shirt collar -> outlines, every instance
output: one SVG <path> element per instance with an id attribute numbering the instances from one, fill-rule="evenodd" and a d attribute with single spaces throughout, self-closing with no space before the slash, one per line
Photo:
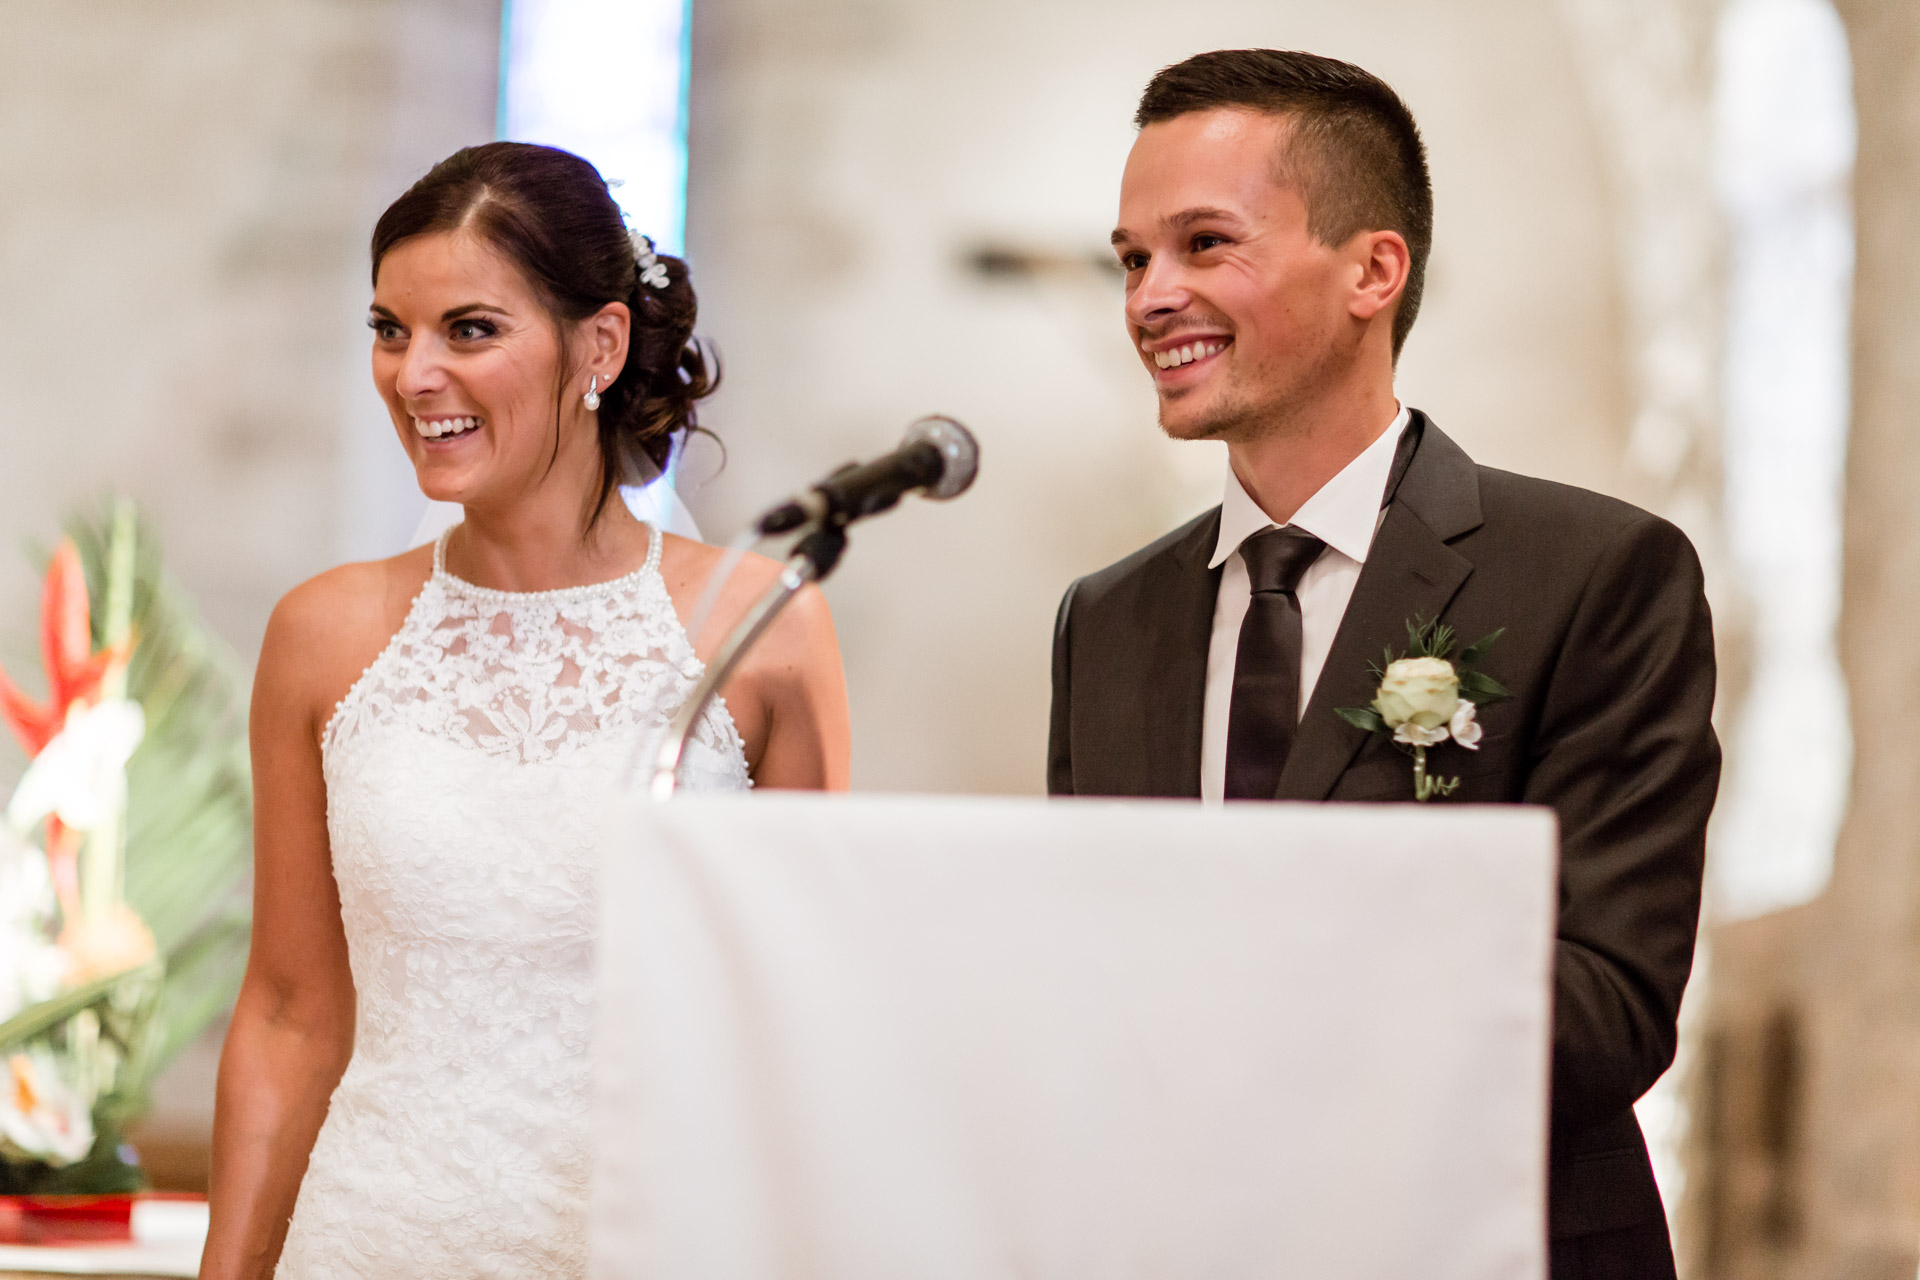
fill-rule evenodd
<path id="1" fill-rule="evenodd" d="M 1403 406 L 1381 436 L 1317 491 L 1298 510 L 1288 525 L 1310 534 L 1356 562 L 1364 564 L 1379 518 L 1381 503 L 1400 438 L 1410 421 L 1410 410 Z M 1248 538 L 1276 524 L 1246 492 L 1229 465 L 1223 497 L 1219 532 L 1209 568 L 1219 567 Z"/>

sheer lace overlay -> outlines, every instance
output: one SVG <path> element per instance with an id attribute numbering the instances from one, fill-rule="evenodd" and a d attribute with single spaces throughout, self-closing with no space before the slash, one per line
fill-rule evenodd
<path id="1" fill-rule="evenodd" d="M 584 1275 L 596 911 L 595 823 L 635 746 L 679 709 L 703 669 L 674 613 L 658 569 L 660 538 L 656 530 L 643 568 L 613 583 L 545 593 L 499 593 L 447 574 L 441 535 L 431 576 L 394 639 L 339 705 L 322 739 L 331 850 L 358 1001 L 355 1050 L 310 1157 L 277 1275 L 284 1277 L 568 1277 Z M 740 735 L 718 702 L 705 715 L 687 754 L 684 785 L 701 790 L 749 786 Z"/>

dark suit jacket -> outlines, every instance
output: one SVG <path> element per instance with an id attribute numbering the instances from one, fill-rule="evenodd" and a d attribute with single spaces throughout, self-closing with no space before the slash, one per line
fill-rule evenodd
<path id="1" fill-rule="evenodd" d="M 1434 772 L 1463 779 L 1449 803 L 1535 803 L 1555 809 L 1562 837 L 1555 970 L 1549 1225 L 1556 1240 L 1664 1221 L 1633 1105 L 1673 1060 L 1678 1010 L 1694 947 L 1707 819 L 1716 795 L 1720 754 L 1709 720 L 1715 692 L 1715 651 L 1698 558 L 1684 534 L 1656 516 L 1594 493 L 1478 466 L 1424 418 L 1420 441 L 1375 538 L 1279 782 L 1276 800 L 1412 801 L 1411 760 L 1402 750 L 1339 719 L 1334 708 L 1367 706 L 1375 690 L 1369 668 L 1389 645 L 1404 652 L 1408 618 L 1437 616 L 1455 628 L 1461 645 L 1506 628 L 1481 667 L 1513 693 L 1480 713 L 1485 735 L 1477 753 L 1447 744 L 1433 751 Z M 1061 605 L 1055 638 L 1049 788 L 1056 795 L 1198 797 L 1203 684 L 1219 571 L 1207 568 L 1220 521 L 1217 508 L 1127 559 L 1072 584 Z"/>

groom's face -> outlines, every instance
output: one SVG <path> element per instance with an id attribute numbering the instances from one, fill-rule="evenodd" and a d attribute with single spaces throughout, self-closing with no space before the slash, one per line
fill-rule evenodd
<path id="1" fill-rule="evenodd" d="M 1126 273 L 1126 318 L 1138 355 L 1155 382 L 1162 428 L 1173 438 L 1245 440 L 1279 428 L 1332 377 L 1350 333 L 1344 290 L 1351 284 L 1348 256 L 1309 235 L 1307 208 L 1297 189 L 1281 180 L 1288 125 L 1285 117 L 1245 110 L 1225 109 L 1189 113 L 1142 128 L 1125 167 L 1114 246 Z"/>

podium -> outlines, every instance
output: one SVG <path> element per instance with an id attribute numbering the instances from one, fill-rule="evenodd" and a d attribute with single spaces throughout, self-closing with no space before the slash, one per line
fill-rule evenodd
<path id="1" fill-rule="evenodd" d="M 1538 1280 L 1542 1275 L 1555 831 L 1550 811 L 1509 807 L 1262 805 L 764 794 L 623 801 L 604 823 L 591 1275 L 659 1280 L 1111 1280 L 1140 1277 Z"/>

